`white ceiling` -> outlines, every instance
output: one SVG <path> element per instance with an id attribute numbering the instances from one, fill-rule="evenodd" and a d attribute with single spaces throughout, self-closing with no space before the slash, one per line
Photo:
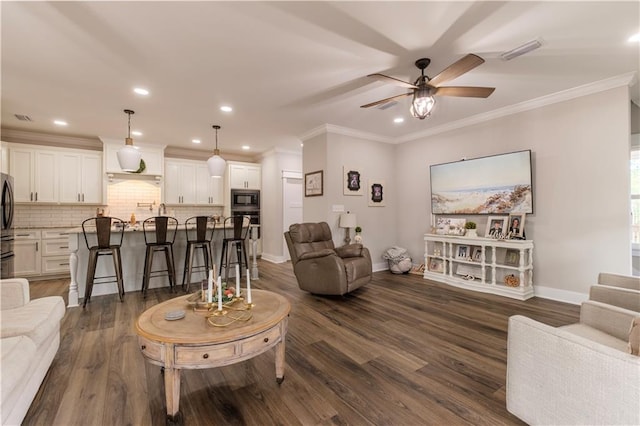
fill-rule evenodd
<path id="1" fill-rule="evenodd" d="M 640 1 L 567 2 L 305 2 L 1 2 L 2 59 L 2 128 L 125 140 L 127 129 L 126 107 L 134 110 L 132 128 L 144 132 L 135 143 L 150 143 L 211 151 L 214 143 L 212 124 L 220 124 L 219 142 L 222 152 L 239 152 L 244 143 L 257 153 L 276 147 L 299 150 L 301 135 L 323 124 L 346 127 L 394 139 L 507 106 L 640 70 L 640 43 L 627 43 L 628 37 L 640 31 Z M 422 57 L 432 58 L 425 74 L 433 76 L 469 52 L 483 57 L 487 62 L 446 85 L 465 85 L 497 87 L 489 99 L 439 97 L 431 118 L 419 120 L 409 117 L 409 96 L 390 109 L 361 109 L 360 105 L 402 93 L 404 89 L 365 78 L 370 73 L 383 73 L 410 82 L 420 75 L 413 62 Z M 542 48 L 510 61 L 500 60 L 499 54 L 536 38 L 543 40 Z M 136 85 L 148 88 L 152 94 L 145 98 L 131 92 Z M 69 122 L 66 128 L 55 127 L 51 121 L 60 118 Z M 18 121 L 13 114 L 28 114 L 33 122 Z M 225 103 L 234 107 L 233 113 L 223 113 L 218 108 Z M 405 123 L 393 124 L 394 117 L 405 117 Z M 638 84 L 632 87 L 632 95 L 638 100 Z M 202 140 L 200 147 L 190 142 L 194 137 Z"/>

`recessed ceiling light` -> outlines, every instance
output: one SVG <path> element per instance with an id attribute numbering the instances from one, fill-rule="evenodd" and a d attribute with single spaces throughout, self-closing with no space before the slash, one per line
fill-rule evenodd
<path id="1" fill-rule="evenodd" d="M 131 131 L 132 135 L 137 136 L 142 136 L 142 132 L 138 131 L 132 131 L 132 133 Z"/>
<path id="2" fill-rule="evenodd" d="M 628 39 L 628 42 L 640 42 L 640 33 L 638 33 L 632 36 Z"/>
<path id="3" fill-rule="evenodd" d="M 243 145 L 242 148 L 244 150 L 249 150 L 250 148 L 251 147 L 247 145 Z"/>
<path id="4" fill-rule="evenodd" d="M 229 112 L 233 111 L 233 108 L 230 106 L 225 105 L 220 107 L 220 110 L 224 112 Z"/>
<path id="5" fill-rule="evenodd" d="M 404 118 L 400 117 L 396 118 L 393 119 L 394 123 L 400 123 L 404 122 Z"/>
<path id="6" fill-rule="evenodd" d="M 192 139 L 192 143 L 196 144 L 200 144 L 201 142 L 201 140 L 199 139 Z"/>
<path id="7" fill-rule="evenodd" d="M 140 95 L 149 95 L 149 91 L 147 89 L 141 88 L 137 87 L 139 88 L 134 88 L 134 92 Z"/>
<path id="8" fill-rule="evenodd" d="M 69 124 L 66 121 L 62 120 L 54 120 L 54 124 L 60 126 L 66 126 Z"/>

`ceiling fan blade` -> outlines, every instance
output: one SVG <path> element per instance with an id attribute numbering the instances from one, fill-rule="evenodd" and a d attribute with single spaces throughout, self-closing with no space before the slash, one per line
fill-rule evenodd
<path id="1" fill-rule="evenodd" d="M 465 73 L 480 65 L 486 61 L 475 54 L 469 54 L 451 65 L 430 80 L 429 84 L 436 87 Z"/>
<path id="2" fill-rule="evenodd" d="M 395 99 L 407 96 L 414 95 L 412 94 L 414 93 L 411 92 L 399 95 L 398 95 L 384 99 L 364 105 L 361 106 L 361 108 L 367 108 L 389 102 Z"/>
<path id="3" fill-rule="evenodd" d="M 438 87 L 434 89 L 434 95 L 439 96 L 469 97 L 482 98 L 487 98 L 494 92 L 495 88 L 483 87 Z"/>
<path id="4" fill-rule="evenodd" d="M 385 75 L 375 73 L 377 74 L 372 74 L 368 75 L 368 76 L 380 81 L 397 85 L 398 86 L 406 88 L 415 89 L 417 88 L 417 86 L 413 84 Z"/>

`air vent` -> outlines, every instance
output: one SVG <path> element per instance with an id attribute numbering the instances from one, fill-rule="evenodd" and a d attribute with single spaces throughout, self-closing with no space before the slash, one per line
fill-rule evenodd
<path id="1" fill-rule="evenodd" d="M 398 102 L 396 101 L 392 101 L 390 102 L 384 103 L 377 107 L 377 109 L 384 110 L 391 108 L 398 104 Z"/>
<path id="2" fill-rule="evenodd" d="M 34 121 L 27 115 L 19 114 L 15 114 L 15 116 L 18 120 L 22 121 L 26 121 L 30 122 Z"/>

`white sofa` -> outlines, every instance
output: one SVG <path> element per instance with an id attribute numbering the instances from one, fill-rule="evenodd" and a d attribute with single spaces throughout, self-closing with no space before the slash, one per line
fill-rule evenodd
<path id="1" fill-rule="evenodd" d="M 59 295 L 30 300 L 29 284 L 27 280 L 22 278 L 0 280 L 0 370 L 0 412 L 2 425 L 18 425 L 22 422 L 58 350 L 60 343 L 60 323 L 65 313 L 64 301 Z"/>
<path id="2" fill-rule="evenodd" d="M 640 306 L 636 311 L 637 304 L 638 290 L 634 290 L 639 278 L 616 276 L 601 285 L 593 286 L 590 293 L 593 299 L 582 303 L 579 323 L 556 328 L 519 315 L 509 318 L 507 366 L 507 410 L 530 425 L 640 425 L 640 357 L 638 353 L 640 330 Z M 630 353 L 633 345 L 635 355 Z M 637 324 L 632 332 L 632 323 Z"/>

